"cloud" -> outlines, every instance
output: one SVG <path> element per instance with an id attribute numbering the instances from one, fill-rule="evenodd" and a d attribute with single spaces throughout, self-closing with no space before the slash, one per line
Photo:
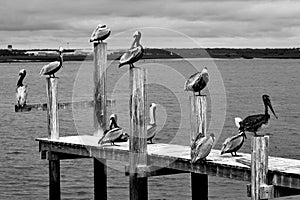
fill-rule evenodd
<path id="1" fill-rule="evenodd" d="M 196 0 L 169 0 L 163 1 L 155 0 L 151 1 L 133 0 L 124 1 L 122 0 L 75 0 L 53 0 L 49 1 L 45 0 L 30 0 L 25 2 L 22 0 L 4 0 L 0 10 L 0 42 L 4 43 L 8 41 L 22 41 L 20 37 L 24 36 L 23 41 L 33 42 L 40 44 L 51 45 L 50 42 L 61 41 L 64 43 L 69 42 L 81 46 L 85 46 L 91 33 L 98 23 L 106 23 L 111 27 L 113 34 L 119 34 L 127 30 L 142 27 L 160 27 L 181 32 L 199 41 L 220 41 L 220 45 L 227 41 L 229 47 L 232 43 L 228 41 L 240 38 L 250 42 L 257 41 L 261 38 L 270 39 L 267 41 L 275 41 L 280 38 L 282 46 L 286 45 L 290 45 L 290 41 L 294 41 L 299 40 L 300 31 L 300 2 L 296 1 L 280 0 L 270 1 L 246 0 L 229 0 L 225 1 L 217 0 L 204 0 L 200 1 Z M 168 37 L 175 37 L 165 32 L 160 35 L 150 32 L 145 35 L 149 38 L 161 39 L 161 45 L 169 42 Z M 123 38 L 129 39 L 131 34 Z M 157 40 L 152 42 L 157 45 Z M 171 45 L 175 43 L 169 43 Z"/>

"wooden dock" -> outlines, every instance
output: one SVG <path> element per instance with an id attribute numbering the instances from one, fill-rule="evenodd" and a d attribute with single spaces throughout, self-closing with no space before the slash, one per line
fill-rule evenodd
<path id="1" fill-rule="evenodd" d="M 158 143 L 156 144 L 148 144 L 147 149 L 148 165 L 152 167 L 164 168 L 178 170 L 184 172 L 202 173 L 214 176 L 233 179 L 243 181 L 250 181 L 251 177 L 251 171 L 250 166 L 241 163 L 240 159 L 251 161 L 251 154 L 239 153 L 239 157 L 232 157 L 230 154 L 221 156 L 219 150 L 215 150 L 213 149 L 207 158 L 207 161 L 197 164 L 190 165 L 190 146 L 185 146 L 173 144 L 168 144 Z M 91 135 L 85 135 L 81 136 L 75 136 L 61 137 L 56 140 L 50 140 L 47 138 L 40 138 L 36 139 L 39 143 L 39 149 L 42 154 L 49 152 L 62 155 L 62 158 L 84 157 L 93 158 L 98 158 L 110 160 L 116 160 L 128 163 L 129 159 L 129 142 L 117 143 L 118 146 L 111 146 L 110 144 L 100 145 L 97 144 L 99 138 Z M 300 189 L 300 160 L 282 158 L 269 156 L 269 169 L 268 180 L 269 184 L 276 186 L 298 189 Z"/>
<path id="2" fill-rule="evenodd" d="M 269 137 L 252 137 L 251 142 L 252 154 L 239 153 L 240 157 L 233 157 L 229 155 L 220 155 L 220 151 L 213 149 L 205 161 L 191 164 L 191 146 L 185 146 L 173 144 L 147 144 L 146 136 L 145 113 L 147 96 L 146 87 L 146 73 L 144 69 L 138 68 L 130 69 L 129 87 L 130 87 L 129 113 L 130 121 L 130 138 L 128 142 L 118 143 L 114 146 L 107 144 L 99 145 L 98 142 L 100 137 L 107 128 L 107 107 L 116 102 L 112 100 L 107 100 L 106 91 L 106 43 L 94 43 L 95 60 L 94 87 L 94 99 L 89 101 L 81 102 L 58 103 L 57 92 L 57 78 L 47 78 L 47 104 L 28 105 L 23 109 L 16 109 L 16 112 L 25 112 L 46 110 L 47 118 L 48 137 L 35 139 L 39 142 L 39 150 L 41 154 L 41 158 L 49 160 L 49 200 L 61 200 L 60 183 L 60 160 L 69 159 L 91 158 L 94 162 L 94 199 L 107 199 L 107 160 L 115 160 L 124 162 L 125 175 L 129 176 L 130 200 L 148 199 L 148 177 L 155 176 L 169 175 L 181 173 L 189 173 L 191 177 L 192 200 L 207 200 L 209 183 L 208 176 L 214 176 L 250 182 L 245 190 L 252 200 L 267 199 L 285 196 L 300 195 L 300 160 L 273 157 L 269 156 Z M 95 131 L 89 135 L 79 135 L 60 137 L 59 128 L 58 110 L 74 107 L 94 107 L 94 125 Z M 206 135 L 206 98 L 193 96 L 190 100 L 191 106 L 191 138 L 194 138 L 197 134 Z"/>

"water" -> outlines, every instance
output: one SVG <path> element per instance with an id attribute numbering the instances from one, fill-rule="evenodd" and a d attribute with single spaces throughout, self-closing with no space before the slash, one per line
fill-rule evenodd
<path id="1" fill-rule="evenodd" d="M 209 132 L 215 132 L 219 137 L 214 149 L 220 149 L 221 145 L 225 138 L 232 134 L 236 133 L 233 118 L 237 116 L 242 118 L 251 114 L 264 112 L 261 95 L 265 93 L 269 94 L 274 108 L 279 118 L 278 121 L 271 115 L 270 126 L 262 132 L 270 134 L 270 154 L 276 156 L 299 159 L 300 139 L 300 108 L 299 104 L 300 82 L 300 60 L 261 60 L 257 59 L 249 60 L 219 60 L 192 59 L 188 60 L 150 60 L 137 64 L 148 69 L 148 104 L 154 102 L 158 104 L 157 111 L 157 119 L 160 131 L 154 142 L 166 142 L 189 145 L 189 119 L 188 94 L 183 91 L 184 77 L 188 77 L 195 70 L 192 65 L 201 70 L 204 65 L 208 67 L 210 74 L 209 90 L 204 91 L 208 96 L 208 110 Z M 39 70 L 46 63 L 6 63 L 0 65 L 1 96 L 0 107 L 1 124 L 0 131 L 1 136 L 0 145 L 0 199 L 48 199 L 48 162 L 40 159 L 37 143 L 34 138 L 47 137 L 46 118 L 45 112 L 14 113 L 15 87 L 19 70 L 23 68 L 27 69 L 27 76 L 23 82 L 29 86 L 28 103 L 37 103 L 46 102 L 45 80 L 38 75 Z M 93 62 L 66 62 L 63 69 L 58 73 L 59 78 L 59 101 L 65 101 L 88 99 L 92 99 L 93 85 Z M 61 190 L 63 199 L 93 199 L 93 162 L 89 159 L 61 161 Z M 108 89 L 110 98 L 116 99 L 117 103 L 111 110 L 118 114 L 118 122 L 123 128 L 128 130 L 128 80 L 127 67 L 117 69 L 116 63 L 111 63 L 108 72 Z M 169 176 L 149 178 L 149 199 L 190 199 L 190 178 L 188 174 L 181 174 Z M 92 134 L 92 109 L 79 110 L 64 110 L 59 113 L 61 135 Z M 209 199 L 246 199 L 246 182 L 210 177 Z M 108 172 L 108 193 L 109 199 L 128 199 L 128 177 L 124 176 L 123 167 L 121 163 L 110 161 Z M 250 153 L 250 140 L 247 140 L 241 151 Z M 222 96 L 222 86 L 216 69 L 220 71 L 226 94 Z M 223 117 L 214 113 L 224 114 L 224 126 L 221 130 L 218 124 L 222 124 Z M 282 198 L 284 199 L 298 199 L 299 197 Z"/>

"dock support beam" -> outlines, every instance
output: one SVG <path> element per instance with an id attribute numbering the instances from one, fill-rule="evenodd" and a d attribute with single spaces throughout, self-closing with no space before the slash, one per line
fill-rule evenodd
<path id="1" fill-rule="evenodd" d="M 95 200 L 107 200 L 107 169 L 106 160 L 104 159 L 100 159 L 94 158 L 94 197 Z"/>
<path id="2" fill-rule="evenodd" d="M 47 87 L 46 93 L 47 91 L 47 108 L 48 106 L 47 115 L 48 137 L 50 139 L 59 139 L 59 129 L 58 110 L 58 101 L 57 88 L 58 78 L 56 77 L 49 77 L 46 79 Z"/>
<path id="3" fill-rule="evenodd" d="M 130 71 L 130 121 L 130 132 L 129 155 L 129 163 L 130 195 L 130 200 L 137 200 L 141 199 L 146 200 L 148 199 L 148 190 L 147 177 L 141 177 L 140 174 L 145 174 L 144 171 L 147 170 L 147 142 L 145 120 L 145 115 L 146 105 L 145 107 L 146 99 L 146 93 L 145 89 L 146 79 L 146 74 L 145 69 L 139 68 L 131 68 Z"/>
<path id="4" fill-rule="evenodd" d="M 190 110 L 191 132 L 191 136 L 190 134 L 191 142 L 191 147 L 193 143 L 198 134 L 201 134 L 201 138 L 206 136 L 207 129 L 206 114 L 207 107 L 206 96 L 197 96 L 193 95 L 195 96 L 190 96 Z M 207 200 L 208 198 L 208 176 L 207 174 L 203 174 L 191 173 L 191 181 L 192 199 L 195 200 Z"/>
<path id="5" fill-rule="evenodd" d="M 263 136 L 261 137 L 253 137 L 251 143 L 252 150 L 251 159 L 251 199 L 254 200 L 270 199 L 274 198 L 274 186 L 270 185 L 266 185 L 268 184 L 267 180 L 268 166 L 269 142 L 269 136 Z"/>
<path id="6" fill-rule="evenodd" d="M 94 135 L 99 137 L 102 136 L 107 127 L 106 126 L 107 120 L 106 122 L 107 116 L 107 109 L 106 105 L 107 101 L 106 88 L 106 75 L 107 53 L 107 43 L 106 43 L 100 42 L 102 43 L 94 43 L 94 97 L 94 102 L 95 100 L 94 109 L 94 131 L 95 129 Z"/>
<path id="7" fill-rule="evenodd" d="M 57 155 L 51 152 L 48 152 L 49 168 L 49 200 L 59 200 L 61 199 L 60 182 L 60 161 Z"/>

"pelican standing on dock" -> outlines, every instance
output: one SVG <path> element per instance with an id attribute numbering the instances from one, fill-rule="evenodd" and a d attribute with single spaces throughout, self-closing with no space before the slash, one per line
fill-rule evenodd
<path id="1" fill-rule="evenodd" d="M 25 85 L 24 86 L 23 81 L 26 75 L 26 71 L 27 70 L 23 69 L 19 71 L 19 78 L 17 82 L 16 93 L 16 106 L 19 108 L 24 108 L 25 104 L 26 106 L 27 94 L 27 85 Z"/>
<path id="2" fill-rule="evenodd" d="M 266 127 L 270 118 L 270 116 L 268 112 L 268 106 L 277 120 L 278 119 L 272 106 L 269 96 L 265 94 L 262 97 L 265 109 L 265 113 L 263 114 L 252 115 L 247 117 L 243 120 L 240 119 L 242 118 L 235 118 L 236 124 L 240 131 L 245 132 L 245 131 L 252 132 L 253 132 L 255 136 L 257 136 L 257 132 L 262 128 Z"/>
<path id="3" fill-rule="evenodd" d="M 209 77 L 208 72 L 206 67 L 204 67 L 204 69 L 200 72 L 198 72 L 194 74 L 185 82 L 184 89 L 186 91 L 191 91 L 195 93 L 198 92 L 199 94 L 197 95 L 201 96 L 200 92 L 205 88 L 209 80 Z"/>
<path id="4" fill-rule="evenodd" d="M 221 153 L 222 156 L 225 153 L 231 153 L 232 156 L 237 156 L 237 153 L 236 153 L 242 146 L 246 138 L 247 138 L 245 132 L 241 132 L 238 134 L 230 137 L 225 140 L 222 146 Z"/>
<path id="5" fill-rule="evenodd" d="M 143 57 L 144 50 L 141 44 L 140 45 L 141 33 L 142 32 L 136 31 L 133 35 L 134 40 L 129 50 L 122 55 L 119 62 L 119 67 L 123 66 L 124 65 L 129 64 L 130 68 L 132 68 L 134 67 L 133 63 L 137 62 L 139 60 Z"/>
<path id="6" fill-rule="evenodd" d="M 59 61 L 55 61 L 48 64 L 44 66 L 43 67 L 40 72 L 40 74 L 41 76 L 45 75 L 49 75 L 49 77 L 55 77 L 54 73 L 55 74 L 62 66 L 63 62 L 63 57 L 62 52 L 63 54 L 63 49 L 64 48 L 60 47 L 58 53 L 59 51 Z"/>
<path id="7" fill-rule="evenodd" d="M 149 112 L 150 122 L 148 126 L 147 124 L 147 141 L 150 141 L 151 144 L 153 144 L 152 140 L 155 136 L 157 131 L 156 118 L 156 105 L 155 103 L 151 103 Z"/>
<path id="8" fill-rule="evenodd" d="M 103 42 L 103 40 L 104 40 L 109 37 L 109 36 L 111 32 L 110 28 L 106 25 L 99 24 L 93 32 L 90 39 L 90 42 Z"/>
<path id="9" fill-rule="evenodd" d="M 111 143 L 111 145 L 115 145 L 114 142 L 124 142 L 128 140 L 129 136 L 126 132 L 124 132 L 122 128 L 118 126 L 116 121 L 117 117 L 116 114 L 112 114 L 110 117 L 110 126 L 109 130 L 105 131 L 103 136 L 102 137 L 98 142 L 98 144 Z"/>
<path id="10" fill-rule="evenodd" d="M 215 136 L 212 132 L 209 136 L 202 137 L 201 134 L 198 134 L 193 143 L 191 147 L 191 162 L 192 164 L 198 162 L 196 161 L 205 160 L 211 151 L 213 144 L 215 140 Z"/>

